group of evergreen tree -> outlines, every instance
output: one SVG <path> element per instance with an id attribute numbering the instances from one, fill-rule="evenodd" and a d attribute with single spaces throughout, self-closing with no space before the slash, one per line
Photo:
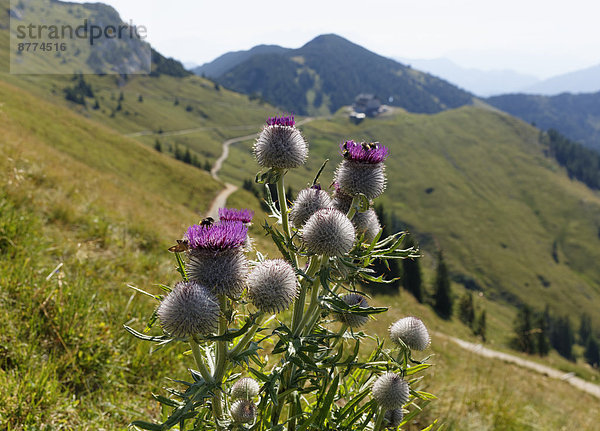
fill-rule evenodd
<path id="1" fill-rule="evenodd" d="M 376 261 L 373 267 L 376 277 L 382 275 L 388 280 L 399 279 L 399 281 L 389 284 L 371 283 L 367 286 L 379 292 L 383 289 L 397 290 L 401 286 L 415 297 L 420 303 L 429 303 L 439 316 L 445 319 L 449 319 L 453 316 L 454 302 L 454 297 L 452 293 L 448 269 L 444 259 L 443 251 L 438 251 L 437 256 L 437 265 L 436 276 L 430 293 L 424 288 L 419 259 L 404 259 L 399 263 L 395 261 L 389 262 L 388 267 Z M 382 238 L 387 237 L 390 232 L 400 231 L 405 227 L 393 212 L 387 212 L 381 203 L 374 208 L 383 227 Z M 472 317 L 466 317 L 468 324 L 472 329 L 475 335 L 481 336 L 484 341 L 486 337 L 486 314 L 484 309 L 476 317 L 471 296 Z M 401 247 L 409 248 L 417 245 L 413 235 L 407 235 Z"/>
<path id="2" fill-rule="evenodd" d="M 600 367 L 600 347 L 597 339 L 594 335 L 590 316 L 584 313 L 581 317 L 580 326 L 578 334 L 579 338 L 579 342 L 584 348 L 584 358 L 586 362 L 596 368 Z"/>
<path id="3" fill-rule="evenodd" d="M 537 312 L 525 305 L 520 308 L 514 323 L 514 330 L 515 336 L 512 343 L 514 348 L 529 354 L 538 354 L 543 357 L 548 354 L 551 348 L 555 349 L 560 355 L 570 360 L 575 360 L 573 345 L 577 342 L 584 347 L 584 359 L 591 365 L 596 367 L 600 366 L 600 353 L 598 343 L 593 333 L 590 315 L 585 314 L 581 315 L 578 337 L 576 337 L 570 318 L 566 316 L 553 316 L 547 305 L 543 312 Z"/>
<path id="4" fill-rule="evenodd" d="M 210 173 L 212 166 L 207 159 L 203 164 L 196 154 L 191 152 L 189 148 L 185 146 L 185 151 L 177 144 L 175 144 L 173 154 L 174 158 L 183 162 L 204 170 Z M 161 142 L 157 138 L 154 145 L 154 149 L 159 152 L 163 152 L 163 147 Z"/>
<path id="5" fill-rule="evenodd" d="M 443 256 L 443 252 L 439 249 L 437 256 L 438 261 L 437 264 L 436 275 L 434 284 L 433 307 L 437 314 L 444 319 L 451 319 L 453 312 L 453 296 L 451 290 L 447 267 Z"/>
<path id="6" fill-rule="evenodd" d="M 545 133 L 540 133 L 540 141 L 548 147 L 550 153 L 557 161 L 560 165 L 565 167 L 569 176 L 583 182 L 589 187 L 596 190 L 600 189 L 600 154 L 597 152 L 567 138 L 554 129 L 550 129 Z"/>
<path id="7" fill-rule="evenodd" d="M 90 84 L 86 82 L 82 74 L 74 74 L 72 80 L 74 84 L 63 89 L 65 95 L 65 99 L 72 102 L 85 106 L 86 106 L 86 98 L 94 98 L 94 93 Z"/>
<path id="8" fill-rule="evenodd" d="M 399 288 L 402 275 L 402 270 L 397 260 L 390 260 L 385 262 L 376 259 L 371 268 L 374 272 L 375 277 L 383 276 L 384 279 L 392 282 L 390 283 L 384 283 L 370 282 L 365 286 L 377 292 L 382 292 L 391 293 L 396 292 Z M 387 212 L 382 203 L 378 203 L 374 209 L 382 227 L 382 232 L 380 240 L 387 238 L 391 233 L 403 230 L 398 219 L 393 212 Z"/>
<path id="9" fill-rule="evenodd" d="M 161 75 L 167 75 L 175 77 L 185 77 L 193 74 L 190 71 L 186 70 L 184 66 L 178 61 L 172 58 L 166 58 L 152 48 L 151 53 L 151 57 L 152 69 L 149 76 L 157 77 Z"/>
<path id="10" fill-rule="evenodd" d="M 474 305 L 473 296 L 472 292 L 466 292 L 460 299 L 458 303 L 458 307 L 459 319 L 466 325 L 470 327 L 473 332 L 473 334 L 481 337 L 484 342 L 486 339 L 486 313 L 485 309 L 478 314 L 476 313 L 476 309 Z"/>

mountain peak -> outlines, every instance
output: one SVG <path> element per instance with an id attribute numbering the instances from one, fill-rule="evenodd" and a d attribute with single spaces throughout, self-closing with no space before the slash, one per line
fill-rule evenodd
<path id="1" fill-rule="evenodd" d="M 327 34 L 320 35 L 308 42 L 299 49 L 302 50 L 308 48 L 313 48 L 322 49 L 328 47 L 352 47 L 364 49 L 358 45 L 336 34 L 331 33 Z"/>

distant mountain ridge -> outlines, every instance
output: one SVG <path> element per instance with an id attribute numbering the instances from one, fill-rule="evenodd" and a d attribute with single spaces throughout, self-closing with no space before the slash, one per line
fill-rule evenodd
<path id="1" fill-rule="evenodd" d="M 400 62 L 411 65 L 413 67 L 439 77 L 479 96 L 484 97 L 520 91 L 524 88 L 535 84 L 540 80 L 534 76 L 520 73 L 513 70 L 482 70 L 474 68 L 469 68 L 461 66 L 446 58 L 426 59 L 415 59 L 397 58 Z"/>
<path id="2" fill-rule="evenodd" d="M 549 78 L 524 88 L 520 91 L 530 94 L 555 95 L 567 92 L 570 93 L 592 93 L 600 91 L 600 63 L 599 64 L 583 69 L 563 74 Z"/>
<path id="3" fill-rule="evenodd" d="M 525 94 L 510 94 L 490 97 L 485 101 L 493 106 L 530 123 L 534 123 L 538 127 L 545 130 L 552 128 L 557 130 L 571 139 L 577 141 L 590 148 L 600 151 L 600 92 L 586 94 L 574 94 L 566 93 L 554 96 L 533 95 Z"/>
<path id="4" fill-rule="evenodd" d="M 225 54 L 211 63 L 202 66 L 202 71 L 222 85 L 233 90 L 262 97 L 266 101 L 288 110 L 301 114 L 327 113 L 334 112 L 342 106 L 351 104 L 359 93 L 373 93 L 390 105 L 401 107 L 411 112 L 424 113 L 434 113 L 472 103 L 473 95 L 445 81 L 374 53 L 335 34 L 320 35 L 298 49 L 288 49 L 276 46 L 258 46 L 251 50 Z"/>

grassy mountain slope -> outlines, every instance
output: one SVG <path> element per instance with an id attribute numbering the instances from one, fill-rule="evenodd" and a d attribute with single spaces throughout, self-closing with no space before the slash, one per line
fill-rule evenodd
<path id="1" fill-rule="evenodd" d="M 173 154 L 177 145 L 182 150 L 189 148 L 200 161 L 212 163 L 221 153 L 221 141 L 257 128 L 274 109 L 266 105 L 251 101 L 248 97 L 219 87 L 205 79 L 194 76 L 180 78 L 164 75 L 156 77 L 146 76 L 131 76 L 127 79 L 111 76 L 84 75 L 83 79 L 92 89 L 94 97 L 85 97 L 85 106 L 65 100 L 64 89 L 76 86 L 79 78 L 71 76 L 22 76 L 4 75 L 4 79 L 17 86 L 33 92 L 39 97 L 68 108 L 88 118 L 103 124 L 125 134 L 134 134 L 136 139 L 152 147 L 157 141 L 161 143 L 164 152 Z M 93 108 L 97 99 L 99 108 Z"/>
<path id="2" fill-rule="evenodd" d="M 552 159 L 546 158 L 538 140 L 538 131 L 511 116 L 477 108 L 459 108 L 431 116 L 402 113 L 353 125 L 344 116 L 309 123 L 302 128 L 311 145 L 311 160 L 306 166 L 290 173 L 290 183 L 297 189 L 304 186 L 305 178 L 315 173 L 324 158 L 331 158 L 321 183 L 329 185 L 339 157 L 338 143 L 349 138 L 379 141 L 390 147 L 391 155 L 387 161 L 388 189 L 382 198 L 388 209 L 392 209 L 411 231 L 416 232 L 422 244 L 431 252 L 438 246 L 445 250 L 454 279 L 473 279 L 486 296 L 517 304 L 523 301 L 542 309 L 547 302 L 556 312 L 578 314 L 583 310 L 599 318 L 596 311 L 600 305 L 600 269 L 596 264 L 600 259 L 600 239 L 598 235 L 600 215 L 600 196 L 576 181 L 571 181 Z M 243 168 L 252 164 L 248 143 L 235 148 L 221 176 L 233 181 L 241 181 L 250 175 Z M 553 249 L 557 249 L 557 258 L 553 259 Z"/>
<path id="3" fill-rule="evenodd" d="M 472 95 L 442 80 L 371 52 L 336 35 L 320 35 L 300 48 L 277 54 L 255 55 L 215 79 L 229 88 L 248 94 L 257 93 L 270 103 L 300 114 L 334 112 L 342 106 L 351 104 L 359 93 L 373 93 L 379 96 L 384 103 L 402 107 L 412 112 L 432 113 L 471 103 Z"/>
<path id="4" fill-rule="evenodd" d="M 213 162 L 219 156 L 221 142 L 225 139 L 236 136 L 247 130 L 255 130 L 273 110 L 269 105 L 250 100 L 247 96 L 226 90 L 208 80 L 186 73 L 180 63 L 164 57 L 152 50 L 153 58 L 152 75 L 84 75 L 80 78 L 70 72 L 65 75 L 3 75 L 2 79 L 27 90 L 48 101 L 67 107 L 84 116 L 99 122 L 124 134 L 141 133 L 135 138 L 152 147 L 158 139 L 164 151 L 173 155 L 177 146 L 183 152 L 187 146 L 201 164 Z M 74 26 L 87 17 L 92 22 L 107 22 L 106 15 L 110 16 L 110 22 L 121 22 L 118 13 L 107 5 L 81 5 L 53 0 L 49 6 L 45 0 L 35 0 L 27 3 L 25 9 L 35 16 L 46 17 L 44 23 L 60 24 L 55 18 Z M 7 13 L 0 18 L 0 65 L 8 72 L 8 52 L 9 48 L 8 17 Z M 82 94 L 79 103 L 66 100 L 67 92 L 79 88 L 81 79 L 91 89 L 91 94 Z M 72 70 L 91 71 L 78 63 L 72 66 Z M 52 63 L 53 59 L 41 56 L 40 60 Z M 1 8 L 8 10 L 8 1 Z M 79 57 L 74 57 L 79 61 L 84 61 Z"/>
<path id="5" fill-rule="evenodd" d="M 536 125 L 542 129 L 554 128 L 569 138 L 579 142 L 590 148 L 600 151 L 600 92 L 585 94 L 575 94 L 565 93 L 554 96 L 531 95 L 525 94 L 512 94 L 496 96 L 487 98 L 486 102 L 510 114 Z"/>
<path id="6" fill-rule="evenodd" d="M 0 162 L 0 317 L 4 323 L 0 343 L 0 421 L 5 429 L 55 429 L 66 425 L 68 429 L 124 429 L 129 421 L 147 411 L 156 415 L 148 398 L 150 391 L 160 391 L 164 368 L 177 354 L 148 358 L 147 346 L 136 342 L 121 329 L 124 322 L 142 328 L 152 304 L 124 286 L 131 283 L 158 293 L 157 282 L 170 282 L 175 277 L 166 248 L 182 235 L 184 228 L 201 217 L 221 185 L 200 170 L 185 165 L 58 106 L 49 104 L 16 87 L 0 82 L 0 150 L 3 156 Z"/>

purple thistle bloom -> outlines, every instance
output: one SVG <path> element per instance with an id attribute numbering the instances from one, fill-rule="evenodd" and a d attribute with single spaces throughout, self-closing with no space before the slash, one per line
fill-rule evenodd
<path id="1" fill-rule="evenodd" d="M 273 117 L 269 117 L 266 122 L 269 126 L 277 125 L 282 126 L 288 126 L 292 127 L 296 125 L 295 124 L 294 115 L 293 114 L 289 116 L 283 116 L 279 117 L 277 116 Z"/>
<path id="2" fill-rule="evenodd" d="M 194 225 L 189 227 L 185 236 L 189 243 L 191 250 L 200 249 L 216 251 L 238 248 L 244 244 L 247 236 L 248 228 L 242 221 L 233 221 L 231 222 L 215 224 L 211 226 Z"/>
<path id="3" fill-rule="evenodd" d="M 244 223 L 250 223 L 254 215 L 254 211 L 247 209 L 242 209 L 240 210 L 232 208 L 219 208 L 218 213 L 220 221 L 238 221 Z"/>
<path id="4" fill-rule="evenodd" d="M 346 159 L 358 162 L 373 164 L 377 164 L 384 161 L 388 154 L 388 149 L 384 146 L 377 142 L 373 143 L 368 143 L 362 142 L 360 143 L 350 140 L 339 145 L 342 153 Z"/>

